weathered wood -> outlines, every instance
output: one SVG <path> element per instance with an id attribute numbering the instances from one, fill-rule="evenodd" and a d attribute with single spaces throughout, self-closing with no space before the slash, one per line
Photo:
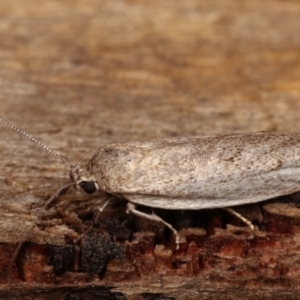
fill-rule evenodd
<path id="1" fill-rule="evenodd" d="M 297 1 L 250 1 L 228 0 L 223 2 L 190 0 L 174 2 L 170 0 L 141 2 L 131 0 L 109 1 L 34 0 L 16 1 L 0 1 L 0 114 L 73 162 L 87 160 L 93 151 L 103 144 L 172 136 L 223 133 L 264 130 L 299 131 L 300 85 L 299 81 L 300 5 Z M 38 294 L 41 300 L 51 296 L 114 299 L 283 299 L 294 299 L 299 293 L 299 227 L 299 210 L 287 198 L 264 204 L 261 216 L 256 207 L 246 208 L 246 212 L 262 218 L 255 223 L 260 227 L 252 233 L 234 218 L 219 211 L 161 213 L 178 227 L 187 240 L 176 253 L 171 235 L 163 227 L 126 215 L 123 202 L 110 206 L 95 223 L 98 199 L 79 194 L 72 189 L 48 212 L 40 207 L 59 187 L 68 182 L 68 169 L 22 136 L 1 125 L 0 136 L 0 243 L 0 297 L 14 299 L 26 296 L 34 298 Z M 74 243 L 93 221 L 95 230 L 78 242 Z"/>

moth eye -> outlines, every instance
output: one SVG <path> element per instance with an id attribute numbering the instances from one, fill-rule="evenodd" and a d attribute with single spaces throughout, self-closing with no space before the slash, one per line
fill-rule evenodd
<path id="1" fill-rule="evenodd" d="M 84 181 L 79 184 L 80 186 L 85 192 L 89 194 L 93 194 L 97 189 L 96 184 L 92 181 Z"/>

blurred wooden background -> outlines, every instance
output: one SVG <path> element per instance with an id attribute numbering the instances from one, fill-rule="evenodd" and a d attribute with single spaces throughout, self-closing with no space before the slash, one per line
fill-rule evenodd
<path id="1" fill-rule="evenodd" d="M 88 158 L 99 146 L 112 142 L 122 142 L 152 138 L 265 130 L 300 131 L 300 2 L 292 0 L 245 0 L 210 1 L 188 0 L 181 1 L 93 0 L 21 0 L 0 0 L 0 115 L 31 134 L 73 162 Z M 5 244 L 13 245 L 26 241 L 39 244 L 65 245 L 65 233 L 72 234 L 68 226 L 61 224 L 54 226 L 55 230 L 45 230 L 35 224 L 40 217 L 28 212 L 33 202 L 42 202 L 62 184 L 67 182 L 67 168 L 29 141 L 0 124 L 1 237 L 2 247 L 7 251 Z M 170 283 L 161 273 L 159 283 L 153 284 L 143 274 L 143 282 L 137 280 L 129 290 L 125 283 L 119 290 L 130 299 L 143 299 L 141 293 L 169 294 L 170 299 L 228 299 L 236 299 L 242 287 L 235 281 L 236 290 L 223 278 L 223 285 L 215 286 L 217 279 L 208 278 L 203 289 L 196 278 L 186 279 L 181 298 L 176 298 L 178 291 L 164 288 L 163 280 Z M 261 280 L 251 292 L 251 283 L 243 292 L 243 299 L 260 296 L 258 289 L 267 289 L 271 300 L 283 295 L 292 299 L 299 291 L 297 263 L 293 262 L 296 273 L 284 272 L 271 279 L 282 279 L 277 291 L 275 284 L 271 287 Z M 93 285 L 119 286 L 111 279 L 104 282 L 94 280 Z M 4 282 L 0 288 L 3 292 L 12 290 L 12 283 Z M 26 289 L 28 285 L 18 282 L 16 290 Z M 42 288 L 35 277 L 31 287 Z M 9 269 L 6 260 L 2 266 Z"/>

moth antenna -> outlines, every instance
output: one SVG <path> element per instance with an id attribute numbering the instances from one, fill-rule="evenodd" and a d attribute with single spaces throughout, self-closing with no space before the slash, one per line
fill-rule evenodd
<path id="1" fill-rule="evenodd" d="M 0 121 L 12 129 L 16 131 L 26 137 L 30 140 L 34 142 L 44 149 L 49 153 L 64 163 L 70 168 L 74 167 L 72 164 L 67 161 L 67 159 L 61 156 L 47 146 L 45 144 L 31 136 L 31 135 L 22 130 L 5 120 L 0 117 Z"/>

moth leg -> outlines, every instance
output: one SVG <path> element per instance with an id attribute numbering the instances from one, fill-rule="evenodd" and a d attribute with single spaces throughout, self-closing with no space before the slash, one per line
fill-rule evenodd
<path id="1" fill-rule="evenodd" d="M 127 206 L 126 212 L 129 213 L 131 213 L 142 218 L 145 218 L 154 221 L 159 222 L 163 224 L 167 227 L 172 231 L 175 238 L 176 248 L 177 251 L 179 248 L 179 235 L 176 229 L 172 227 L 172 225 L 168 223 L 154 213 L 152 209 L 152 214 L 150 214 L 144 213 L 138 210 L 137 210 L 135 205 L 131 203 L 128 203 Z"/>
<path id="2" fill-rule="evenodd" d="M 103 212 L 103 211 L 107 205 L 108 205 L 112 198 L 110 195 L 108 196 L 104 199 L 104 203 L 100 206 L 98 206 L 98 209 L 100 213 Z"/>
<path id="3" fill-rule="evenodd" d="M 100 206 L 98 206 L 98 210 L 97 214 L 95 218 L 95 221 L 89 226 L 87 230 L 80 235 L 75 241 L 76 244 L 79 240 L 80 240 L 90 232 L 94 225 L 94 223 L 97 223 L 99 217 L 101 212 L 103 212 L 104 209 L 109 203 L 112 198 L 109 194 L 104 200 L 104 203 Z"/>
<path id="4" fill-rule="evenodd" d="M 237 212 L 230 208 L 224 208 L 222 209 L 230 213 L 238 218 L 247 225 L 252 229 L 250 230 L 254 230 L 254 225 L 250 222 L 252 221 L 250 221 Z"/>
<path id="5" fill-rule="evenodd" d="M 108 205 L 112 198 L 109 194 L 104 200 L 104 203 L 100 206 L 98 206 L 98 210 L 95 220 L 95 222 L 93 223 L 97 223 L 100 213 L 102 213 L 106 206 Z"/>

